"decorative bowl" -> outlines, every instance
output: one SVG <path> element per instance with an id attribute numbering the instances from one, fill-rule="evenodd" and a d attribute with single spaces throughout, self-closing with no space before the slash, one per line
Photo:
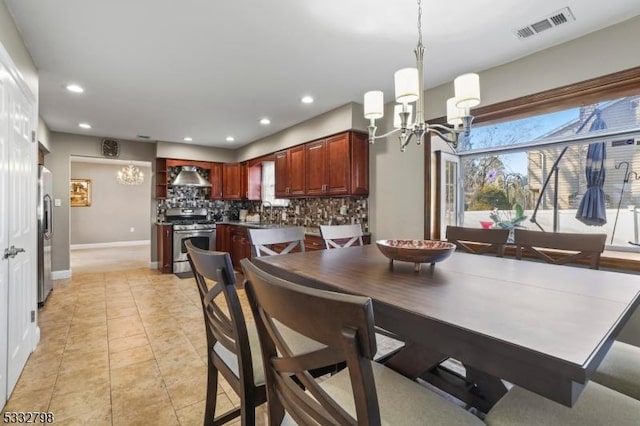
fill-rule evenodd
<path id="1" fill-rule="evenodd" d="M 376 244 L 379 250 L 390 260 L 392 265 L 394 260 L 415 263 L 414 270 L 418 272 L 422 263 L 429 263 L 433 266 L 437 262 L 442 261 L 449 257 L 455 249 L 455 244 L 443 241 L 429 240 L 377 240 Z"/>

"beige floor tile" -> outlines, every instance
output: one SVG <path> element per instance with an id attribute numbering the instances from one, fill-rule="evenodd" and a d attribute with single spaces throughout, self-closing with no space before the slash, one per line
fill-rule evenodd
<path id="1" fill-rule="evenodd" d="M 55 419 L 55 426 L 112 426 L 111 406 L 105 406 L 103 407 L 97 407 L 96 409 L 64 419 Z"/>
<path id="2" fill-rule="evenodd" d="M 111 403 L 109 386 L 103 386 L 89 391 L 85 390 L 62 394 L 54 393 L 48 410 L 55 414 L 56 419 L 60 420 L 90 413 L 96 412 L 96 410 L 102 412 L 110 407 Z"/>
<path id="3" fill-rule="evenodd" d="M 109 360 L 107 347 L 104 350 L 88 352 L 65 352 L 60 368 L 60 372 L 70 372 L 87 369 L 101 369 L 109 367 Z"/>
<path id="4" fill-rule="evenodd" d="M 113 369 L 151 360 L 155 360 L 153 352 L 151 349 L 150 345 L 147 344 L 142 346 L 138 346 L 126 349 L 110 354 L 110 367 Z"/>
<path id="5" fill-rule="evenodd" d="M 128 349 L 135 348 L 135 347 L 149 345 L 149 341 L 146 334 L 138 334 L 136 335 L 128 336 L 119 338 L 111 339 L 108 343 L 110 353 L 113 353 Z"/>
<path id="6" fill-rule="evenodd" d="M 99 390 L 110 385 L 110 372 L 108 368 L 88 368 L 65 372 L 61 372 L 57 377 L 54 391 L 56 395 L 62 395 L 84 391 L 90 391 Z"/>
<path id="7" fill-rule="evenodd" d="M 204 401 L 206 397 L 207 382 L 207 378 L 206 374 L 199 374 L 195 376 L 186 376 L 170 385 L 167 385 L 167 389 L 173 405 L 176 410 L 200 401 Z"/>
<path id="8" fill-rule="evenodd" d="M 11 397 L 5 406 L 4 411 L 22 412 L 29 411 L 47 411 L 50 403 L 53 392 L 53 387 L 44 389 L 34 390 L 24 393 L 12 394 Z"/>
<path id="9" fill-rule="evenodd" d="M 201 426 L 203 423 L 204 414 L 205 410 L 205 402 L 204 400 L 188 406 L 187 406 L 177 410 L 176 411 L 177 416 L 181 426 Z"/>
<path id="10" fill-rule="evenodd" d="M 142 405 L 124 413 L 113 413 L 113 426 L 143 426 L 147 425 L 162 426 L 170 426 L 179 425 L 175 412 L 168 401 L 163 401 L 152 404 Z"/>

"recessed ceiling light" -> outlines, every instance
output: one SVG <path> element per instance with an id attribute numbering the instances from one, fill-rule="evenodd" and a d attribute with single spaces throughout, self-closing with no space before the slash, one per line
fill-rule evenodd
<path id="1" fill-rule="evenodd" d="M 77 125 L 81 128 L 86 129 L 90 129 L 93 127 L 90 124 L 86 123 L 80 123 Z"/>
<path id="2" fill-rule="evenodd" d="M 314 98 L 310 96 L 307 95 L 307 96 L 302 97 L 301 100 L 302 103 L 309 104 L 314 102 Z"/>
<path id="3" fill-rule="evenodd" d="M 269 125 L 271 123 L 270 119 L 266 118 L 262 118 L 260 121 L 260 124 L 265 125 Z"/>
<path id="4" fill-rule="evenodd" d="M 236 139 L 232 136 L 227 136 L 226 139 L 227 142 L 234 142 L 235 140 Z"/>
<path id="5" fill-rule="evenodd" d="M 184 138 L 183 140 L 187 142 L 191 142 L 193 139 L 190 137 L 184 137 Z"/>
<path id="6" fill-rule="evenodd" d="M 83 93 L 84 91 L 84 89 L 80 86 L 76 84 L 68 84 L 66 87 L 67 90 L 74 93 Z"/>

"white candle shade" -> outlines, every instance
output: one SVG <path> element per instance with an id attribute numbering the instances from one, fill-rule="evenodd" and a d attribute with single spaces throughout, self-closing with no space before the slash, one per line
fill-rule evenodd
<path id="1" fill-rule="evenodd" d="M 404 68 L 395 72 L 394 76 L 395 84 L 395 91 L 396 101 L 399 103 L 408 103 L 415 102 L 419 97 L 418 72 L 417 68 Z"/>
<path id="2" fill-rule="evenodd" d="M 370 119 L 378 119 L 383 117 L 384 113 L 384 108 L 383 91 L 369 91 L 364 94 L 364 114 L 365 118 Z"/>
<path id="3" fill-rule="evenodd" d="M 407 128 L 413 127 L 412 119 L 413 121 L 412 112 L 413 109 L 411 105 L 401 104 L 396 104 L 394 107 L 394 119 L 393 124 L 394 128 L 401 128 L 401 123 L 400 112 L 402 112 L 405 106 L 407 112 L 408 110 L 409 114 L 407 121 Z"/>
<path id="4" fill-rule="evenodd" d="M 465 116 L 464 115 L 464 109 L 458 108 L 456 105 L 457 101 L 458 100 L 454 97 L 448 99 L 446 104 L 447 108 L 447 123 L 454 126 L 458 126 L 463 124 L 461 117 Z"/>
<path id="5" fill-rule="evenodd" d="M 472 108 L 480 103 L 480 93 L 479 78 L 478 74 L 472 73 L 464 74 L 458 77 L 454 80 L 455 96 L 457 100 L 457 108 Z"/>

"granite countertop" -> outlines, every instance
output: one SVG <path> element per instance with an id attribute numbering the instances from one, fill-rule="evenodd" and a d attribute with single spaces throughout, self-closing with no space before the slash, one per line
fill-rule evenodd
<path id="1" fill-rule="evenodd" d="M 266 229 L 287 227 L 293 225 L 262 222 L 245 222 L 230 220 L 225 221 L 219 221 L 215 224 L 224 224 L 237 226 L 241 226 L 251 228 Z M 308 227 L 305 227 L 305 235 L 321 237 L 320 229 L 316 226 L 312 226 Z M 155 225 L 171 225 L 171 223 L 165 222 L 157 222 L 156 220 Z M 364 232 L 363 235 L 365 236 L 369 236 L 372 234 L 369 232 Z"/>

